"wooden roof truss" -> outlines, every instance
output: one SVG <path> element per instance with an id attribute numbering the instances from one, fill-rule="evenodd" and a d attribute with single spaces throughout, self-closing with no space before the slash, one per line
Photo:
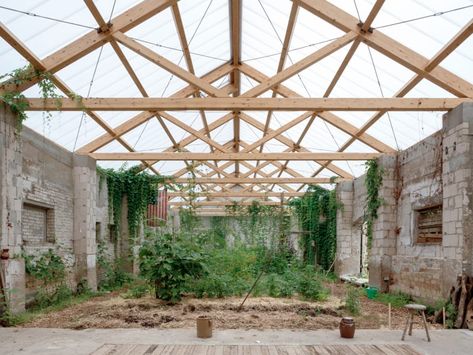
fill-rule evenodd
<path id="1" fill-rule="evenodd" d="M 82 110 L 105 131 L 102 135 L 78 149 L 76 153 L 89 155 L 99 160 L 136 160 L 141 162 L 141 167 L 159 173 L 153 165 L 159 161 L 172 160 L 183 160 L 187 166 L 174 174 L 177 183 L 189 182 L 184 176 L 192 169 L 195 173 L 194 182 L 200 185 L 206 200 L 198 203 L 203 206 L 223 206 L 231 203 L 230 198 L 241 197 L 244 205 L 249 197 L 265 200 L 269 197 L 277 198 L 264 204 L 277 204 L 300 194 L 299 190 L 306 184 L 329 183 L 330 179 L 317 176 L 326 168 L 341 180 L 353 178 L 352 174 L 332 163 L 337 160 L 363 160 L 375 158 L 382 153 L 392 153 L 396 150 L 367 133 L 368 129 L 388 111 L 448 110 L 465 101 L 471 101 L 473 97 L 472 84 L 441 67 L 440 63 L 473 33 L 473 20 L 468 23 L 430 60 L 371 27 L 373 22 L 383 5 L 384 0 L 376 1 L 365 21 L 361 23 L 354 17 L 325 0 L 293 0 L 276 72 L 271 78 L 248 64 L 241 62 L 242 32 L 242 0 L 229 0 L 229 8 L 231 52 L 229 61 L 199 78 L 196 74 L 177 0 L 145 0 L 107 22 L 102 16 L 92 0 L 83 0 L 99 26 L 43 59 L 39 58 L 0 22 L 0 36 L 37 69 L 51 73 L 55 84 L 68 98 L 62 100 L 62 110 Z M 143 98 L 100 98 L 83 100 L 83 106 L 79 107 L 71 95 L 72 90 L 54 74 L 107 43 L 110 44 Z M 330 95 L 360 44 L 364 43 L 416 73 L 392 98 L 331 99 Z M 187 69 L 183 68 L 126 35 L 126 32 L 168 8 L 171 10 Z M 297 62 L 288 64 L 288 54 L 300 7 L 342 30 L 345 34 L 322 47 Z M 351 45 L 322 98 L 307 98 L 285 86 L 283 82 L 342 48 L 349 45 Z M 118 43 L 186 82 L 189 85 L 166 98 L 151 98 Z M 136 152 L 122 136 L 151 119 L 157 120 L 172 143 L 170 147 L 161 152 Z M 315 119 L 321 119 L 351 136 L 336 152 L 326 153 L 314 152 L 301 145 Z M 404 98 L 422 79 L 426 79 L 454 95 L 456 99 L 408 99 Z M 335 114 L 337 110 L 366 110 L 377 111 L 362 127 L 358 128 Z M 140 111 L 135 116 L 115 127 L 111 127 L 95 112 L 105 110 Z M 171 111 L 197 109 L 204 128 L 197 130 L 173 115 Z M 276 130 L 270 127 L 273 112 L 279 110 L 305 111 Z M 315 161 L 319 167 L 309 178 L 290 168 L 289 163 L 296 160 Z M 233 122 L 233 139 L 221 145 L 214 139 L 213 132 L 229 122 Z M 245 142 L 240 135 L 241 121 L 261 132 L 263 137 L 252 143 Z M 56 110 L 54 101 L 30 98 L 30 110 Z M 265 144 L 273 138 L 287 147 L 283 153 L 265 153 L 263 149 Z M 209 145 L 210 153 L 191 153 L 185 147 L 199 139 Z M 96 150 L 114 141 L 126 148 L 127 153 L 100 153 Z M 347 149 L 357 140 L 372 148 L 374 153 L 345 153 Z M 305 126 L 297 140 L 291 140 L 283 133 L 301 122 Z M 241 92 L 241 77 L 242 73 L 259 84 L 245 92 Z M 207 110 L 224 110 L 231 112 L 210 123 L 205 115 Z M 188 133 L 184 139 L 176 140 L 168 126 L 169 122 Z M 262 110 L 267 111 L 265 124 L 243 111 Z M 212 84 L 228 75 L 230 83 L 220 89 Z M 35 84 L 37 79 L 32 79 L 19 87 L 23 91 Z M 12 83 L 5 82 L 0 90 L 12 90 Z M 211 169 L 208 173 L 199 172 L 200 165 Z M 274 186 L 279 186 L 285 193 L 273 192 Z M 269 173 L 262 169 L 271 165 L 274 169 Z M 173 202 L 176 206 L 185 205 L 187 201 Z M 269 98 L 260 96 L 268 91 L 272 92 Z M 179 193 L 174 193 L 171 198 L 184 197 Z M 240 185 L 242 189 L 234 190 L 233 185 Z M 300 184 L 297 190 L 290 184 Z"/>

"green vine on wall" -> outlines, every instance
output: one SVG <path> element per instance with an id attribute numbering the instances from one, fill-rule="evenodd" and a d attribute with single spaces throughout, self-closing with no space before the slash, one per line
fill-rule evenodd
<path id="1" fill-rule="evenodd" d="M 311 185 L 303 197 L 292 200 L 291 204 L 294 208 L 301 224 L 303 234 L 301 240 L 301 245 L 303 252 L 304 261 L 310 264 L 319 264 L 323 269 L 328 270 L 332 269 L 336 250 L 336 214 L 340 206 L 336 198 L 335 190 L 328 190 L 316 185 Z"/>
<path id="2" fill-rule="evenodd" d="M 366 224 L 366 231 L 368 248 L 371 248 L 373 236 L 373 228 L 374 222 L 378 217 L 378 208 L 382 205 L 383 201 L 379 196 L 379 190 L 382 184 L 384 171 L 382 167 L 381 168 L 376 160 L 369 160 L 365 163 L 366 169 L 365 184 L 367 191 L 366 203 L 364 217 L 364 221 Z"/>
<path id="3" fill-rule="evenodd" d="M 0 76 L 0 80 L 6 79 L 5 84 L 9 84 L 17 87 L 34 79 L 38 80 L 37 84 L 40 90 L 40 94 L 43 99 L 51 98 L 56 99 L 56 105 L 59 111 L 61 108 L 61 96 L 57 94 L 55 84 L 53 83 L 52 76 L 49 72 L 41 71 L 32 67 L 31 64 L 15 70 L 11 72 Z M 24 122 L 27 118 L 26 110 L 30 107 L 23 93 L 16 90 L 7 91 L 7 90 L 0 95 L 0 100 L 4 102 L 9 106 L 13 113 L 17 115 L 17 130 L 20 131 Z M 48 111 L 44 111 L 42 116 L 47 120 L 51 119 L 52 114 Z M 71 93 L 72 97 L 81 97 L 72 93 Z M 76 101 L 81 102 L 81 100 Z"/>
<path id="4" fill-rule="evenodd" d="M 252 205 L 246 206 L 239 205 L 236 201 L 231 205 L 226 207 L 226 211 L 235 218 L 247 244 L 266 245 L 273 249 L 277 248 L 286 250 L 289 246 L 288 239 L 290 232 L 292 210 L 286 206 L 263 205 L 256 201 L 252 201 Z"/>
<path id="5" fill-rule="evenodd" d="M 122 170 L 104 169 L 97 166 L 97 171 L 99 178 L 99 186 L 104 179 L 107 182 L 110 219 L 116 227 L 116 232 L 119 232 L 122 210 L 122 205 L 125 195 L 127 199 L 127 210 L 128 230 L 131 238 L 136 237 L 141 223 L 147 210 L 148 205 L 156 202 L 157 191 L 160 186 L 168 186 L 169 177 L 157 175 L 151 175 L 145 172 L 139 172 L 138 167 L 134 167 L 126 170 Z"/>

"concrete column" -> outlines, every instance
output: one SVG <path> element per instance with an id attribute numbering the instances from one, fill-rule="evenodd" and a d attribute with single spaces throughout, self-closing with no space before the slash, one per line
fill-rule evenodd
<path id="1" fill-rule="evenodd" d="M 14 313 L 18 313 L 24 310 L 25 304 L 25 275 L 24 260 L 20 258 L 22 241 L 21 230 L 22 196 L 22 148 L 20 138 L 17 131 L 17 117 L 2 103 L 0 103 L 0 249 L 9 249 L 10 256 L 9 260 L 1 261 L 1 271 L 5 278 L 5 287 L 8 293 L 8 299 L 10 311 Z"/>
<path id="2" fill-rule="evenodd" d="M 444 259 L 443 276 L 443 294 L 448 293 L 448 289 L 455 283 L 456 276 L 463 273 L 473 275 L 473 143 L 473 104 L 465 103 L 444 115 L 443 125 L 444 129 L 443 148 L 443 230 L 442 251 Z"/>
<path id="3" fill-rule="evenodd" d="M 341 208 L 337 212 L 337 240 L 335 270 L 336 274 L 340 276 L 347 275 L 360 275 L 360 254 L 361 236 L 353 230 L 353 219 L 354 185 L 352 181 L 338 183 L 336 189 L 337 201 L 341 204 Z"/>
<path id="4" fill-rule="evenodd" d="M 374 221 L 372 246 L 370 251 L 369 270 L 369 283 L 383 291 L 387 291 L 388 281 L 391 276 L 391 260 L 392 256 L 396 255 L 396 238 L 397 205 L 394 195 L 394 190 L 397 184 L 395 178 L 396 156 L 384 155 L 378 159 L 379 166 L 384 170 L 383 177 L 383 181 L 379 191 L 379 197 L 384 201 L 378 210 L 378 218 Z"/>
<path id="5" fill-rule="evenodd" d="M 93 290 L 97 290 L 96 251 L 97 253 L 96 238 L 96 208 L 97 186 L 96 161 L 88 156 L 73 155 L 73 162 L 74 203 L 74 250 L 76 261 L 76 279 L 78 282 L 83 279 L 87 280 L 88 287 Z"/>

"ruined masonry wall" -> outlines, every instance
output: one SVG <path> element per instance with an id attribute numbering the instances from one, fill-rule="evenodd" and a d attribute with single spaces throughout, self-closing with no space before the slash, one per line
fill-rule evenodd
<path id="1" fill-rule="evenodd" d="M 369 263 L 369 282 L 383 290 L 400 291 L 431 302 L 448 296 L 451 286 L 455 284 L 457 276 L 463 273 L 472 274 L 473 268 L 473 104 L 462 104 L 444 116 L 443 129 L 413 146 L 395 155 L 385 155 L 378 159 L 378 163 L 384 168 L 383 184 L 380 190 L 380 197 L 385 201 L 378 211 L 379 217 L 374 224 L 373 241 Z M 337 186 L 337 194 L 344 207 L 337 215 L 337 247 L 336 270 L 340 275 L 347 274 L 356 275 L 359 271 L 359 224 L 362 219 L 366 198 L 365 177 L 361 176 L 353 181 L 342 183 Z M 422 244 L 416 242 L 415 209 L 442 204 L 442 219 L 443 235 L 441 244 Z"/>

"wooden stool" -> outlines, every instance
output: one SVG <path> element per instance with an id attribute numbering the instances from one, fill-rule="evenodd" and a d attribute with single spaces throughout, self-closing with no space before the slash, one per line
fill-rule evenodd
<path id="1" fill-rule="evenodd" d="M 404 341 L 407 330 L 409 327 L 409 334 L 411 337 L 412 333 L 413 320 L 415 313 L 420 313 L 422 317 L 423 324 L 425 329 L 428 341 L 429 342 L 431 341 L 427 325 L 425 314 L 426 306 L 418 304 L 407 304 L 405 307 L 409 312 L 406 323 L 401 340 Z"/>

